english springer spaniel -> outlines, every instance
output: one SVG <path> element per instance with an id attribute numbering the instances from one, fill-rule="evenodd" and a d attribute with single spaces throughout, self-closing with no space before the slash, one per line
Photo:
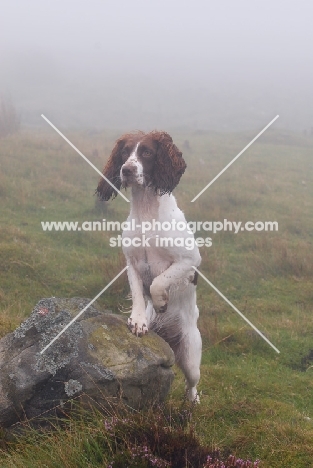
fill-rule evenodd
<path id="1" fill-rule="evenodd" d="M 128 265 L 128 276 L 132 298 L 132 310 L 128 323 L 130 330 L 138 336 L 147 333 L 148 329 L 153 330 L 167 341 L 175 353 L 176 361 L 185 375 L 187 396 L 190 401 L 198 401 L 197 386 L 200 376 L 200 366 L 202 347 L 201 336 L 197 326 L 199 312 L 196 302 L 196 286 L 197 274 L 192 267 L 198 267 L 202 260 L 192 232 L 188 230 L 184 214 L 178 207 L 175 198 L 171 193 L 178 183 L 186 167 L 182 154 L 174 144 L 170 135 L 164 132 L 154 131 L 146 134 L 142 132 L 127 134 L 118 139 L 102 174 L 115 185 L 116 189 L 131 187 L 132 196 L 130 213 L 127 221 L 134 226 L 136 230 L 123 230 L 123 237 L 123 249 Z M 116 191 L 103 177 L 99 182 L 96 192 L 104 201 L 117 195 Z"/>

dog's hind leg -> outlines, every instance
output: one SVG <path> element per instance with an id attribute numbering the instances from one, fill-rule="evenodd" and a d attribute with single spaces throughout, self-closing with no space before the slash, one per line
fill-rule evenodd
<path id="1" fill-rule="evenodd" d="M 202 351 L 202 341 L 200 333 L 195 319 L 195 322 L 189 326 L 175 351 L 176 361 L 178 365 L 182 370 L 185 376 L 186 382 L 186 389 L 187 397 L 189 401 L 199 402 L 199 396 L 196 388 L 200 378 L 200 367 Z"/>

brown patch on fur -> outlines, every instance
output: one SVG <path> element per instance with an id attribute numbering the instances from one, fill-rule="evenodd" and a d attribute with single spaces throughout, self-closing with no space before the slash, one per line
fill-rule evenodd
<path id="1" fill-rule="evenodd" d="M 110 156 L 102 172 L 105 177 L 120 191 L 121 186 L 120 171 L 121 167 L 124 163 L 122 156 L 122 151 L 125 146 L 127 142 L 131 145 L 135 146 L 136 143 L 143 137 L 144 133 L 139 131 L 135 133 L 125 134 L 117 140 Z M 108 201 L 111 197 L 114 198 L 116 197 L 118 192 L 108 183 L 105 179 L 101 178 L 98 184 L 98 186 L 95 192 L 102 200 Z"/>
<path id="2" fill-rule="evenodd" d="M 194 277 L 192 281 L 190 282 L 196 286 L 197 285 L 198 277 L 199 276 L 197 271 L 195 271 Z"/>
<path id="3" fill-rule="evenodd" d="M 164 132 L 153 131 L 148 135 L 155 141 L 157 141 L 158 145 L 155 165 L 153 174 L 152 175 L 152 181 L 151 185 L 155 187 L 158 192 L 162 195 L 166 193 L 171 193 L 178 184 L 182 175 L 187 167 L 181 153 L 176 146 L 168 133 Z"/>

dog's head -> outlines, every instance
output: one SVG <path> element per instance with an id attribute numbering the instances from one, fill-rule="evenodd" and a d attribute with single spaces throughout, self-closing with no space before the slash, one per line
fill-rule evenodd
<path id="1" fill-rule="evenodd" d="M 103 171 L 103 175 L 119 190 L 122 187 L 134 186 L 153 187 L 157 194 L 171 193 L 177 185 L 186 168 L 186 164 L 181 153 L 173 142 L 169 134 L 165 132 L 154 131 L 147 134 L 140 132 L 123 135 L 116 143 L 109 159 Z M 117 191 L 103 178 L 99 182 L 96 192 L 102 199 L 107 200 L 117 195 Z"/>

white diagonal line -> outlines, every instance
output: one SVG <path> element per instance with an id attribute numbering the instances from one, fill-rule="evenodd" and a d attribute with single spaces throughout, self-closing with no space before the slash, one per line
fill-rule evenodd
<path id="1" fill-rule="evenodd" d="M 92 162 L 76 148 L 74 144 L 63 135 L 61 131 L 59 131 L 42 113 L 41 116 L 59 135 L 77 152 L 101 177 L 105 179 L 107 183 L 108 183 L 123 197 L 125 201 L 129 202 L 128 198 L 115 187 L 113 183 L 110 182 L 98 169 Z"/>
<path id="2" fill-rule="evenodd" d="M 263 128 L 263 129 L 246 147 L 228 164 L 227 164 L 221 172 L 206 186 L 199 192 L 197 196 L 192 199 L 191 202 L 193 202 L 206 190 L 235 162 L 257 139 L 261 134 L 265 132 L 268 127 L 275 121 L 276 121 L 279 116 L 278 114 L 267 126 Z"/>
<path id="3" fill-rule="evenodd" d="M 41 349 L 40 354 L 42 354 L 60 337 L 82 314 L 100 297 L 116 280 L 119 276 L 120 276 L 127 270 L 128 266 L 127 266 L 117 275 L 116 275 L 114 279 L 110 281 L 102 291 L 93 299 L 89 302 L 87 306 L 78 313 L 61 331 L 56 337 L 52 339 L 48 345 L 42 350 Z"/>
<path id="4" fill-rule="evenodd" d="M 193 267 L 204 280 L 222 297 L 239 315 L 257 332 L 277 353 L 281 352 L 269 341 L 267 337 L 266 337 L 248 320 L 231 302 L 213 285 L 197 268 L 193 266 Z"/>

